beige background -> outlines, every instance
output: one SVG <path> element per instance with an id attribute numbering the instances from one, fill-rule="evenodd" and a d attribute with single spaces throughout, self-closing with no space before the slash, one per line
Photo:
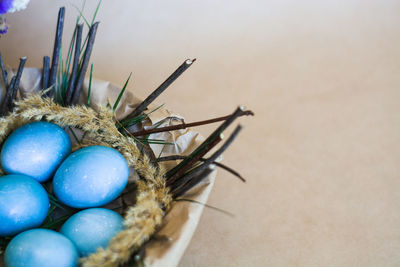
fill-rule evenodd
<path id="1" fill-rule="evenodd" d="M 93 57 L 95 76 L 122 85 L 131 70 L 134 78 L 129 88 L 143 98 L 167 77 L 186 57 L 199 59 L 159 100 L 191 121 L 228 114 L 240 103 L 256 111 L 256 117 L 240 120 L 245 127 L 241 136 L 225 155 L 225 163 L 238 169 L 249 180 L 245 185 L 221 170 L 208 204 L 233 212 L 237 217 L 232 218 L 206 208 L 196 233 L 181 262 L 181 266 L 386 266 L 400 265 L 400 58 L 400 1 L 257 1 L 233 0 L 229 1 L 137 0 L 104 0 L 99 15 L 101 23 Z M 65 30 L 65 36 L 70 36 L 76 12 L 65 0 L 32 0 L 27 10 L 8 17 L 11 27 L 8 35 L 0 39 L 0 48 L 8 64 L 16 65 L 20 56 L 28 55 L 28 66 L 40 67 L 42 55 L 50 55 L 58 6 L 67 5 L 67 19 L 70 23 Z M 213 129 L 212 125 L 197 129 L 205 135 Z M 88 0 L 88 15 L 94 10 L 95 1 Z"/>

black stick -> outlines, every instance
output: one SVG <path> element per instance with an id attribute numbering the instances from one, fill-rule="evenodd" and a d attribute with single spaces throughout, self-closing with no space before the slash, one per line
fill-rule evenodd
<path id="1" fill-rule="evenodd" d="M 59 62 L 60 53 L 60 49 L 62 42 L 62 38 L 64 22 L 65 11 L 65 7 L 61 7 L 59 10 L 57 24 L 54 46 L 52 58 L 52 62 L 49 76 L 49 80 L 48 87 L 50 87 L 54 85 L 56 81 L 57 74 L 57 70 Z M 49 97 L 53 96 L 54 92 L 54 88 L 52 88 L 48 93 Z"/>
<path id="2" fill-rule="evenodd" d="M 0 107 L 0 116 L 4 116 L 6 113 L 8 109 L 9 105 L 8 103 L 9 103 L 12 93 L 12 89 L 15 83 L 16 76 L 13 76 L 11 80 L 7 89 L 7 91 L 3 100 Z"/>
<path id="3" fill-rule="evenodd" d="M 43 62 L 42 79 L 42 90 L 44 90 L 48 88 L 49 76 L 49 72 L 50 58 L 48 56 L 44 56 L 43 58 Z"/>
<path id="4" fill-rule="evenodd" d="M 88 35 L 88 42 L 84 53 L 84 57 L 80 69 L 77 81 L 76 86 L 73 93 L 71 104 L 75 104 L 78 103 L 82 88 L 83 83 L 87 70 L 89 63 L 90 58 L 94 43 L 99 22 L 95 22 L 90 28 Z"/>
<path id="5" fill-rule="evenodd" d="M 13 86 L 11 89 L 11 95 L 8 105 L 9 103 L 9 109 L 12 109 L 14 105 L 14 100 L 16 99 L 20 81 L 22 76 L 23 69 L 27 59 L 26 57 L 22 57 L 21 59 L 20 57 L 20 61 L 16 76 L 14 85 Z"/>
<path id="6" fill-rule="evenodd" d="M 5 67 L 1 56 L 1 52 L 0 55 L 0 66 L 3 78 L 4 86 L 5 90 L 8 86 L 7 73 L 5 69 Z"/>
<path id="7" fill-rule="evenodd" d="M 223 138 L 223 134 L 221 132 L 220 136 L 211 142 L 207 144 L 207 146 L 199 153 L 191 158 L 191 160 L 186 163 L 182 168 L 177 171 L 174 175 L 166 177 L 166 186 L 168 186 L 174 183 L 174 182 L 182 177 L 188 171 L 205 155 L 220 142 Z"/>
<path id="8" fill-rule="evenodd" d="M 221 148 L 219 149 L 209 158 L 201 165 L 196 168 L 187 175 L 183 177 L 184 178 L 178 180 L 171 186 L 172 192 L 175 196 L 180 195 L 181 195 L 194 186 L 187 182 L 189 182 L 193 180 L 207 168 L 228 148 L 237 136 L 240 131 L 243 128 L 239 125 L 230 136 L 227 141 L 223 144 Z"/>
<path id="9" fill-rule="evenodd" d="M 194 187 L 198 184 L 203 180 L 203 178 L 207 177 L 213 171 L 210 169 L 206 169 L 201 173 L 199 174 L 198 179 L 194 179 L 187 184 L 182 186 L 184 187 L 178 192 L 173 195 L 173 198 L 176 199 L 183 195 L 188 191 Z"/>
<path id="10" fill-rule="evenodd" d="M 73 64 L 70 78 L 67 91 L 66 92 L 65 99 L 65 103 L 66 105 L 70 105 L 72 100 L 72 96 L 76 79 L 78 71 L 80 55 L 81 53 L 81 46 L 82 38 L 83 24 L 78 24 L 77 27 L 75 47 Z"/>
<path id="11" fill-rule="evenodd" d="M 155 90 L 128 116 L 131 117 L 135 117 L 140 115 L 148 106 L 150 104 L 166 89 L 187 69 L 197 60 L 195 59 L 191 60 L 187 59 L 176 69 L 174 73 L 173 73 Z"/>
<path id="12" fill-rule="evenodd" d="M 184 160 L 166 173 L 166 177 L 171 177 L 187 164 L 194 157 L 206 148 L 208 144 L 212 142 L 217 138 L 218 138 L 223 131 L 237 118 L 244 112 L 243 107 L 238 107 L 233 114 L 220 125 L 203 143 L 197 148 Z"/>
<path id="13" fill-rule="evenodd" d="M 223 121 L 229 118 L 232 115 L 227 115 L 229 116 L 225 116 L 207 120 L 194 122 L 190 123 L 185 123 L 174 125 L 156 128 L 145 130 L 138 131 L 130 133 L 134 136 L 142 136 L 150 134 L 155 133 L 185 129 L 191 127 L 199 126 L 217 122 Z M 254 116 L 253 112 L 249 110 L 245 111 L 244 111 L 238 116 L 250 116 L 248 115 Z"/>
<path id="14" fill-rule="evenodd" d="M 229 172 L 240 179 L 242 182 L 246 182 L 242 175 L 233 169 L 219 162 L 213 162 L 215 165 Z M 186 156 L 180 155 L 171 155 L 173 156 L 168 156 L 162 157 L 157 159 L 157 162 L 171 161 L 176 160 L 183 160 L 187 157 Z M 200 161 L 204 162 L 208 159 L 204 158 L 201 158 Z"/>

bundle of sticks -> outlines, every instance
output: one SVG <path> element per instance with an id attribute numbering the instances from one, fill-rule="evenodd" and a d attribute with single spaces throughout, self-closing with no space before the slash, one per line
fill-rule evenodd
<path id="1" fill-rule="evenodd" d="M 165 157 L 153 158 L 155 163 L 172 160 L 180 160 L 179 164 L 167 172 L 165 176 L 167 186 L 169 186 L 174 198 L 178 198 L 199 183 L 204 176 L 200 174 L 207 170 L 210 165 L 214 164 L 232 173 L 244 182 L 245 180 L 240 174 L 231 168 L 215 161 L 226 150 L 236 137 L 242 128 L 239 124 L 222 146 L 207 158 L 206 155 L 224 139 L 223 131 L 235 121 L 238 117 L 254 115 L 252 111 L 239 107 L 231 114 L 226 116 L 190 123 L 183 122 L 177 125 L 148 129 L 131 130 L 133 125 L 141 122 L 148 116 L 145 112 L 150 104 L 161 94 L 182 74 L 194 63 L 197 59 L 187 59 L 162 83 L 123 120 L 119 122 L 118 127 L 123 134 L 135 137 L 143 137 L 155 133 L 171 131 L 218 122 L 223 122 L 200 146 L 187 156 L 178 155 Z M 44 97 L 52 97 L 60 104 L 66 106 L 77 105 L 81 94 L 84 80 L 86 76 L 95 40 L 99 22 L 93 22 L 89 25 L 89 30 L 82 47 L 83 33 L 83 24 L 79 24 L 79 17 L 77 21 L 67 59 L 68 63 L 67 74 L 67 78 L 63 80 L 63 87 L 60 86 L 60 80 L 56 79 L 62 75 L 60 68 L 61 50 L 65 13 L 65 6 L 59 9 L 53 52 L 51 62 L 48 56 L 43 57 L 42 83 L 41 88 L 46 92 Z M 0 107 L 0 116 L 4 116 L 13 109 L 25 63 L 27 58 L 21 57 L 18 69 L 14 77 L 8 82 L 7 72 L 0 54 L 0 66 L 4 85 L 6 93 Z M 56 94 L 61 96 L 57 101 Z M 72 60 L 71 72 L 69 69 Z M 125 85 L 121 93 L 125 91 Z"/>

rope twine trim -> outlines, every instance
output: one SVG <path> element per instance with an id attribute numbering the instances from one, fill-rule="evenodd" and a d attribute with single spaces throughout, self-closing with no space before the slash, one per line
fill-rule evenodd
<path id="1" fill-rule="evenodd" d="M 101 106 L 94 109 L 83 106 L 64 107 L 55 103 L 49 98 L 44 98 L 39 94 L 31 94 L 22 100 L 16 102 L 13 112 L 4 118 L 0 118 L 0 143 L 2 143 L 13 130 L 29 122 L 43 120 L 54 123 L 62 127 L 72 127 L 80 129 L 86 133 L 86 137 L 82 142 L 81 146 L 94 145 L 103 145 L 111 147 L 119 151 L 127 161 L 129 165 L 143 178 L 137 182 L 137 195 L 136 204 L 128 208 L 124 217 L 124 229 L 113 238 L 106 249 L 99 248 L 95 253 L 79 260 L 83 267 L 102 266 L 109 267 L 121 265 L 129 261 L 133 252 L 140 248 L 152 235 L 161 224 L 162 220 L 172 201 L 172 197 L 165 183 L 163 172 L 159 170 L 158 166 L 154 166 L 148 157 L 142 153 L 135 143 L 134 139 L 121 134 L 115 126 L 116 122 L 113 112 L 108 108 Z M 4 174 L 4 170 L 0 169 L 0 173 Z"/>

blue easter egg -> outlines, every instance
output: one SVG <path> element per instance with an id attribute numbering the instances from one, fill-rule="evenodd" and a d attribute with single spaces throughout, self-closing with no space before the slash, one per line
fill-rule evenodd
<path id="1" fill-rule="evenodd" d="M 0 236 L 11 236 L 31 228 L 34 228 L 40 226 L 46 218 L 49 208 L 49 199 L 47 193 L 40 183 L 29 177 L 24 175 L 7 175 L 0 178 Z"/>
<path id="2" fill-rule="evenodd" d="M 110 240 L 119 232 L 123 229 L 123 218 L 117 213 L 111 210 L 100 208 L 92 208 L 90 209 L 82 210 L 69 218 L 60 229 L 60 233 L 69 238 L 75 245 L 79 251 L 80 255 L 84 257 L 94 252 L 99 248 L 106 248 Z"/>
<path id="3" fill-rule="evenodd" d="M 79 208 L 89 208 L 102 206 L 117 198 L 123 190 L 127 184 L 129 175 L 129 168 L 127 163 L 123 156 L 116 150 L 105 146 L 90 146 L 77 151 L 68 156 L 55 173 L 53 181 L 53 189 L 55 194 L 59 200 L 70 207 Z"/>
<path id="4" fill-rule="evenodd" d="M 60 127 L 52 123 L 44 122 L 33 122 L 22 126 L 13 132 L 6 140 L 1 151 L 1 163 L 6 173 L 15 174 L 22 174 L 30 176 L 40 182 L 44 182 L 50 178 L 61 163 L 71 151 L 71 142 L 67 133 Z"/>
<path id="5" fill-rule="evenodd" d="M 19 234 L 11 240 L 6 249 L 4 259 L 6 267 L 73 267 L 78 266 L 78 261 L 79 255 L 77 250 L 73 243 L 67 238 L 61 234 L 51 230 L 45 229 L 32 229 Z"/>

